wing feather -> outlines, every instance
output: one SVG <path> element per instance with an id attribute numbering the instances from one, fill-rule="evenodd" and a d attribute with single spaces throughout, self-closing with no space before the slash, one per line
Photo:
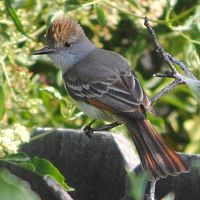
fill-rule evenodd
<path id="1" fill-rule="evenodd" d="M 106 77 L 105 81 L 100 80 L 100 81 L 96 80 L 81 82 L 80 80 L 72 79 L 69 74 L 64 75 L 65 84 L 68 90 L 72 97 L 79 101 L 83 101 L 87 102 L 91 98 L 95 99 L 99 102 L 101 102 L 110 107 L 114 110 L 118 112 L 126 112 L 130 113 L 135 111 L 139 109 L 148 99 L 139 83 L 139 82 L 133 72 L 130 69 L 129 73 L 124 74 L 120 74 L 116 79 L 113 79 L 113 75 L 109 80 L 109 77 Z"/>

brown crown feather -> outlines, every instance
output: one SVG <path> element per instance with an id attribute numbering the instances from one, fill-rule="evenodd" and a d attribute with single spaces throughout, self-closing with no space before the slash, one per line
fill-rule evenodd
<path id="1" fill-rule="evenodd" d="M 84 33 L 82 29 L 78 23 L 77 22 L 77 21 L 71 18 L 65 18 L 64 16 L 60 16 L 60 17 L 55 18 L 49 28 L 46 35 L 47 41 L 49 43 L 63 42 L 65 41 L 72 42 L 75 40 L 79 39 Z"/>

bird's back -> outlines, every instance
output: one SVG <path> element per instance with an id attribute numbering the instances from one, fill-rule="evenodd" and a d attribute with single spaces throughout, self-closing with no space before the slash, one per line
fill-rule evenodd
<path id="1" fill-rule="evenodd" d="M 93 50 L 86 56 L 76 64 L 67 72 L 68 76 L 72 78 L 73 79 L 80 79 L 83 81 L 90 81 L 105 80 L 105 76 L 111 78 L 115 79 L 120 74 L 127 75 L 129 74 L 131 70 L 125 58 L 124 58 L 120 55 L 112 51 L 97 48 Z"/>

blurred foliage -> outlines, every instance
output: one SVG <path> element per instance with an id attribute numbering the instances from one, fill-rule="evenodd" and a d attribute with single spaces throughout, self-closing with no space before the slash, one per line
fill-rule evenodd
<path id="1" fill-rule="evenodd" d="M 0 2 L 0 39 L 1 43 L 0 56 L 1 67 L 0 74 L 0 116 L 4 117 L 1 123 L 2 127 L 10 126 L 15 123 L 19 123 L 28 128 L 49 126 L 54 127 L 80 128 L 90 120 L 80 112 L 74 105 L 71 99 L 67 94 L 62 83 L 61 73 L 53 65 L 47 56 L 31 56 L 31 51 L 40 48 L 45 42 L 45 35 L 46 29 L 53 17 L 62 14 L 76 18 L 80 22 L 89 38 L 99 47 L 109 49 L 118 52 L 127 58 L 137 74 L 147 94 L 151 97 L 168 84 L 170 80 L 158 78 L 152 78 L 152 74 L 168 70 L 164 62 L 158 57 L 154 51 L 146 29 L 143 25 L 143 17 L 148 16 L 157 33 L 159 40 L 163 47 L 175 57 L 185 62 L 197 77 L 200 77 L 200 61 L 199 57 L 200 53 L 200 23 L 199 19 L 200 11 L 200 3 L 196 0 L 189 1 L 185 0 L 167 0 L 155 1 L 151 0 L 145 1 L 141 0 L 117 1 L 113 2 L 100 0 L 93 1 L 79 0 L 59 0 L 46 2 L 39 0 L 6 0 Z M 195 122 L 199 121 L 199 99 L 192 89 L 184 85 L 178 87 L 160 99 L 154 106 L 158 116 L 153 116 L 149 115 L 150 120 L 171 144 L 176 150 L 185 151 L 192 153 L 196 153 L 200 152 L 200 124 Z"/>
<path id="2" fill-rule="evenodd" d="M 30 186 L 27 182 L 12 174 L 7 170 L 5 169 L 0 169 L 0 186 L 1 190 L 0 195 L 0 199 L 9 200 L 14 198 L 16 200 L 40 200 L 40 197 L 33 191 L 32 191 Z"/>
<path id="3" fill-rule="evenodd" d="M 72 191 L 74 189 L 70 187 L 65 183 L 65 179 L 64 177 L 54 165 L 49 161 L 45 159 L 35 156 L 32 158 L 30 158 L 27 154 L 23 153 L 17 153 L 15 154 L 11 154 L 7 155 L 4 159 L 4 162 L 7 162 L 14 165 L 18 166 L 22 168 L 30 171 L 35 173 L 40 176 L 45 177 L 45 176 L 49 176 L 55 180 L 53 181 L 55 181 L 66 190 L 68 191 Z"/>
<path id="4" fill-rule="evenodd" d="M 128 175 L 130 182 L 130 189 L 131 187 L 130 193 L 131 197 L 135 198 L 133 199 L 136 200 L 143 200 L 144 198 L 145 191 L 150 175 L 148 172 L 143 171 L 143 172 L 140 173 L 142 174 L 137 174 L 137 175 L 132 172 L 128 174 Z"/>
<path id="5" fill-rule="evenodd" d="M 91 1 L 85 0 L 57 0 L 53 1 L 31 0 L 5 0 L 0 2 L 0 95 L 0 110 L 1 128 L 4 129 L 12 128 L 15 123 L 20 124 L 29 129 L 36 127 L 50 127 L 81 128 L 90 120 L 77 109 L 63 87 L 61 73 L 53 65 L 47 56 L 31 56 L 31 51 L 40 48 L 45 42 L 45 32 L 53 17 L 62 14 L 75 18 L 80 22 L 89 38 L 99 47 L 115 51 L 121 54 L 129 60 L 130 64 L 136 72 L 143 86 L 149 97 L 153 96 L 172 80 L 151 77 L 154 73 L 166 71 L 167 69 L 166 65 L 153 49 L 148 33 L 143 24 L 143 20 L 144 16 L 148 16 L 152 25 L 156 31 L 158 38 L 164 49 L 178 59 L 184 61 L 196 76 L 200 79 L 200 4 L 199 0 L 162 0 L 158 1 L 150 0 L 129 0 L 121 1 L 95 0 Z M 149 115 L 150 120 L 176 150 L 191 153 L 200 153 L 200 132 L 199 101 L 200 93 L 199 89 L 189 86 L 183 85 L 176 88 L 172 91 L 164 96 L 155 104 L 156 116 Z M 116 130 L 125 131 L 122 127 Z"/>

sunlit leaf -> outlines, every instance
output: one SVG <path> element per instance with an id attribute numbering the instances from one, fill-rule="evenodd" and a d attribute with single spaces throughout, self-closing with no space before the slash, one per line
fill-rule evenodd
<path id="1" fill-rule="evenodd" d="M 29 161 L 30 159 L 30 158 L 27 154 L 23 153 L 19 153 L 15 154 L 10 154 L 5 157 L 4 160 L 9 161 L 16 162 L 20 162 Z"/>
<path id="2" fill-rule="evenodd" d="M 63 176 L 59 171 L 51 162 L 46 159 L 42 158 L 40 158 L 36 156 L 31 159 L 27 154 L 23 153 L 16 153 L 18 154 L 13 154 L 6 156 L 3 160 L 7 162 L 9 162 L 13 164 L 28 170 L 38 174 L 43 177 L 46 175 L 48 175 L 52 177 L 65 189 L 69 191 L 73 190 L 72 188 L 68 186 L 65 182 L 65 178 Z"/>
<path id="3" fill-rule="evenodd" d="M 4 0 L 6 9 L 7 11 L 14 23 L 19 32 L 20 32 L 24 35 L 28 36 L 24 29 L 22 24 L 21 23 L 19 18 L 15 10 L 12 6 L 12 1 L 10 0 Z"/>
<path id="4" fill-rule="evenodd" d="M 72 188 L 68 186 L 65 182 L 65 179 L 56 167 L 49 161 L 45 159 L 37 157 L 34 157 L 31 161 L 31 163 L 35 166 L 36 170 L 35 171 L 42 176 L 49 175 L 53 177 L 57 182 L 67 190 L 69 191 L 73 190 Z"/>
<path id="5" fill-rule="evenodd" d="M 53 88 L 55 87 L 47 86 L 49 87 L 41 88 L 40 87 L 40 91 L 48 93 L 55 98 L 60 101 L 61 99 L 62 101 L 62 96 L 57 89 Z"/>
<path id="6" fill-rule="evenodd" d="M 200 129 L 199 116 L 195 116 L 191 119 L 189 119 L 184 122 L 184 127 L 186 131 L 187 131 L 190 137 L 190 142 L 187 146 L 186 148 L 186 152 L 191 153 L 196 153 L 200 152 L 200 136 L 199 132 L 200 134 Z"/>

